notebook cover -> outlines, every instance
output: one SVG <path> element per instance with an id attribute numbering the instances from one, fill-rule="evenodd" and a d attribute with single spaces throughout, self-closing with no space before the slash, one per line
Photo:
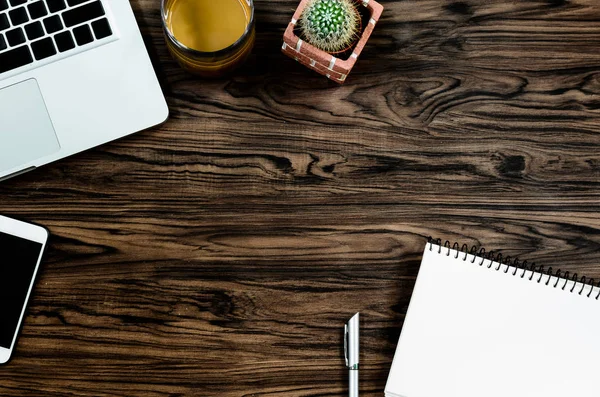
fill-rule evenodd
<path id="1" fill-rule="evenodd" d="M 600 359 L 600 301 L 596 299 L 600 291 L 586 284 L 504 265 L 463 252 L 429 243 L 424 250 L 422 262 L 385 390 L 387 396 L 414 397 L 533 397 L 600 396 L 600 392 L 595 385 Z"/>

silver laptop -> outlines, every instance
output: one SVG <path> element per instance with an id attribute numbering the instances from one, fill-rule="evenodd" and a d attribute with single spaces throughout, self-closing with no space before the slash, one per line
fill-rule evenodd
<path id="1" fill-rule="evenodd" d="M 168 117 L 168 109 L 150 61 L 128 0 L 0 0 L 0 181 L 48 163 L 161 123 Z"/>

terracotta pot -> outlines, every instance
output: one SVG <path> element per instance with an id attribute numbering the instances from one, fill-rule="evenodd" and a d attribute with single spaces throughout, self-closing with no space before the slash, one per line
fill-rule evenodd
<path id="1" fill-rule="evenodd" d="M 370 15 L 370 18 L 351 54 L 345 60 L 338 58 L 334 55 L 321 50 L 307 43 L 295 34 L 294 29 L 303 12 L 310 0 L 302 0 L 295 12 L 284 34 L 284 42 L 282 48 L 282 52 L 293 59 L 334 81 L 342 85 L 359 57 L 383 11 L 383 6 L 373 0 L 361 0 L 357 2 L 358 7 L 364 7 Z"/>

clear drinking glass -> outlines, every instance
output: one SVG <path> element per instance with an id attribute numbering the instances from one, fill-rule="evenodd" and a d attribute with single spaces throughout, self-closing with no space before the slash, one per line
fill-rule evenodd
<path id="1" fill-rule="evenodd" d="M 217 77 L 225 75 L 237 68 L 248 58 L 254 45 L 256 35 L 255 28 L 255 10 L 253 0 L 238 0 L 246 16 L 247 25 L 242 35 L 232 44 L 225 48 L 214 51 L 204 51 L 188 47 L 179 40 L 175 36 L 169 27 L 171 15 L 174 9 L 173 4 L 180 0 L 161 0 L 161 15 L 162 23 L 166 39 L 167 47 L 172 55 L 184 69 L 194 74 L 206 77 Z M 214 0 L 217 4 L 224 0 Z"/>

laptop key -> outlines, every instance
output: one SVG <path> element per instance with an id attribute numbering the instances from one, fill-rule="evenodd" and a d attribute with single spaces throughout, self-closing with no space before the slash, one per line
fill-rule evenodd
<path id="1" fill-rule="evenodd" d="M 17 28 L 6 32 L 6 37 L 8 42 L 11 47 L 14 47 L 25 42 L 26 40 L 25 36 L 22 29 L 19 27 Z"/>
<path id="2" fill-rule="evenodd" d="M 84 3 L 90 0 L 67 0 L 68 5 L 71 7 L 73 7 Z"/>
<path id="3" fill-rule="evenodd" d="M 0 14 L 0 32 L 9 28 L 10 26 L 10 25 L 7 14 Z"/>
<path id="4" fill-rule="evenodd" d="M 0 11 L 4 11 L 4 10 L 8 9 L 8 1 L 6 0 L 0 0 Z"/>
<path id="5" fill-rule="evenodd" d="M 29 18 L 26 11 L 25 7 L 20 7 L 9 12 L 9 15 L 13 26 L 17 26 L 25 23 L 29 21 Z"/>
<path id="6" fill-rule="evenodd" d="M 112 31 L 109 24 L 107 19 L 103 17 L 103 19 L 92 22 L 92 26 L 96 39 L 100 40 L 101 39 L 112 35 Z"/>
<path id="7" fill-rule="evenodd" d="M 8 45 L 5 40 L 3 35 L 1 33 L 0 35 L 0 51 L 2 51 L 8 48 Z"/>
<path id="8" fill-rule="evenodd" d="M 39 21 L 35 21 L 35 22 L 29 24 L 25 26 L 25 31 L 28 39 L 30 40 L 34 40 L 44 36 L 44 30 L 41 23 Z"/>
<path id="9" fill-rule="evenodd" d="M 73 29 L 73 33 L 78 46 L 81 46 L 89 43 L 93 41 L 94 40 L 89 26 L 87 25 L 83 25 Z"/>
<path id="10" fill-rule="evenodd" d="M 47 4 L 48 8 L 51 13 L 55 13 L 64 10 L 66 7 L 65 0 L 47 0 Z"/>
<path id="11" fill-rule="evenodd" d="M 47 15 L 48 13 L 44 4 L 43 1 L 39 1 L 32 3 L 27 6 L 29 13 L 30 17 L 33 19 L 38 19 L 43 17 Z"/>
<path id="12" fill-rule="evenodd" d="M 57 32 L 63 29 L 63 26 L 59 16 L 58 15 L 54 15 L 44 19 L 43 22 L 47 33 L 50 34 Z"/>
<path id="13" fill-rule="evenodd" d="M 13 7 L 15 7 L 26 3 L 28 1 L 26 0 L 10 0 L 10 5 Z"/>
<path id="14" fill-rule="evenodd" d="M 30 52 L 29 48 L 26 46 L 22 46 L 17 48 L 12 49 L 6 52 L 0 53 L 0 74 L 20 67 L 24 66 L 33 62 L 33 59 Z"/>
<path id="15" fill-rule="evenodd" d="M 83 5 L 76 8 L 65 11 L 62 15 L 64 22 L 67 27 L 72 27 L 97 18 L 105 15 L 104 9 L 100 1 L 94 1 L 94 2 Z"/>
<path id="16" fill-rule="evenodd" d="M 42 39 L 35 42 L 31 43 L 31 48 L 36 60 L 41 60 L 49 57 L 56 54 L 57 52 L 54 46 L 52 39 L 49 37 Z"/>
<path id="17" fill-rule="evenodd" d="M 64 52 L 70 50 L 74 48 L 75 48 L 75 44 L 71 34 L 70 31 L 64 31 L 54 36 L 54 39 L 59 52 Z"/>

